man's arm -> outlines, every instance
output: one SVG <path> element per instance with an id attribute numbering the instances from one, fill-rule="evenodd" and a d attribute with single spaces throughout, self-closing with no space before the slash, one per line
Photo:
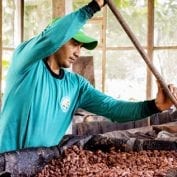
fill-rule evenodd
<path id="1" fill-rule="evenodd" d="M 114 99 L 113 97 L 106 95 L 92 87 L 84 78 L 80 83 L 81 87 L 79 102 L 79 107 L 84 109 L 95 114 L 104 116 L 112 120 L 112 121 L 123 122 L 142 119 L 156 113 L 160 112 L 155 103 L 155 100 L 146 101 L 136 102 L 127 101 Z"/>
<path id="2" fill-rule="evenodd" d="M 80 104 L 81 108 L 85 109 L 90 112 L 107 117 L 114 121 L 121 122 L 125 122 L 129 121 L 142 119 L 147 117 L 153 114 L 158 113 L 162 111 L 170 109 L 170 108 L 173 104 L 169 98 L 163 90 L 163 88 L 158 85 L 158 90 L 156 98 L 152 100 L 148 100 L 144 101 L 134 102 L 119 100 L 113 98 L 102 93 L 91 86 L 87 81 L 83 79 L 81 83 L 82 87 L 80 96 L 81 94 Z M 173 98 L 177 99 L 177 89 L 174 85 L 170 84 L 169 87 L 171 94 L 175 97 Z"/>

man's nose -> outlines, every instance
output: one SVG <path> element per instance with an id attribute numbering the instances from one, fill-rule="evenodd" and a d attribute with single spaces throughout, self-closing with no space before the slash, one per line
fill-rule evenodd
<path id="1" fill-rule="evenodd" d="M 73 54 L 77 57 L 81 56 L 80 55 L 81 46 L 78 46 L 76 49 L 75 53 Z"/>

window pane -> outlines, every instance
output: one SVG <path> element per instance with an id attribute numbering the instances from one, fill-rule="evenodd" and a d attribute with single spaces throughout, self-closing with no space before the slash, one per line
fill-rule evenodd
<path id="1" fill-rule="evenodd" d="M 147 6 L 146 1 L 142 0 L 140 1 L 136 1 L 130 0 L 132 1 L 124 1 L 126 2 L 121 1 L 121 4 L 116 5 L 119 6 L 116 8 L 120 9 L 120 12 L 123 18 L 126 22 L 139 41 L 142 45 L 146 45 L 147 25 Z M 108 10 L 107 29 L 107 45 L 108 47 L 123 46 L 133 46 L 133 45 L 126 33 L 122 28 L 117 20 L 110 10 Z"/>
<path id="2" fill-rule="evenodd" d="M 3 50 L 2 55 L 2 93 L 4 93 L 5 86 L 5 82 L 7 74 L 7 73 L 11 59 L 13 51 L 11 51 Z"/>
<path id="3" fill-rule="evenodd" d="M 134 100 L 144 100 L 146 96 L 146 69 L 146 65 L 144 61 L 139 55 L 136 51 L 108 51 L 107 56 L 107 61 L 106 70 L 107 68 L 106 77 L 106 92 L 110 95 L 116 98 Z"/>
<path id="4" fill-rule="evenodd" d="M 176 58 L 177 54 L 177 51 L 175 50 L 159 50 L 154 52 L 154 63 L 160 73 L 167 83 L 172 83 L 177 84 L 177 73 L 176 75 L 177 67 L 177 56 Z"/>
<path id="5" fill-rule="evenodd" d="M 170 84 L 171 83 L 177 85 L 177 74 L 176 76 L 177 67 L 176 62 L 177 64 L 177 57 L 176 59 L 177 53 L 177 51 L 175 50 L 158 50 L 154 52 L 154 65 L 164 80 L 166 84 Z M 153 84 L 153 98 L 156 95 L 157 89 L 156 79 L 154 77 Z"/>
<path id="6" fill-rule="evenodd" d="M 177 45 L 177 29 L 176 31 L 177 21 L 176 19 L 177 15 L 177 1 L 171 0 L 158 0 L 155 7 L 155 31 L 154 29 L 155 35 L 154 42 L 156 46 L 165 45 Z"/>
<path id="7" fill-rule="evenodd" d="M 52 17 L 52 1 L 48 0 L 25 0 L 25 5 L 24 22 L 24 39 L 26 40 L 41 32 L 48 24 Z"/>
<path id="8" fill-rule="evenodd" d="M 15 9 L 15 5 L 13 0 L 3 0 L 3 12 L 2 16 L 3 14 L 2 23 L 2 35 L 3 47 L 13 47 L 14 45 L 14 23 Z"/>

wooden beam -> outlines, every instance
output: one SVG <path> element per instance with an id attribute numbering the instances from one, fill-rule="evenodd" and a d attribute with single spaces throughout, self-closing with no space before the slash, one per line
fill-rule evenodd
<path id="1" fill-rule="evenodd" d="M 21 42 L 24 41 L 24 0 L 21 0 L 20 14 L 21 15 L 20 19 L 20 23 L 21 37 L 20 35 Z"/>
<path id="2" fill-rule="evenodd" d="M 102 25 L 102 35 L 101 39 L 102 37 L 102 43 L 101 41 L 102 45 L 102 91 L 105 92 L 105 88 L 106 72 L 106 36 L 107 20 L 107 8 L 106 5 L 103 9 L 103 15 L 102 19 L 103 17 L 102 22 L 103 20 Z"/>
<path id="3" fill-rule="evenodd" d="M 153 56 L 154 40 L 154 0 L 148 0 L 148 26 L 147 43 L 147 52 L 148 56 L 151 61 L 153 60 Z M 152 74 L 148 68 L 147 67 L 147 72 L 146 89 L 146 95 L 147 99 L 151 99 L 152 95 Z"/>
<path id="4" fill-rule="evenodd" d="M 72 12 L 73 8 L 72 9 L 72 4 L 73 0 L 66 0 L 68 1 L 64 0 L 52 0 L 52 11 L 53 9 L 52 17 L 55 18 L 61 16 L 63 16 L 71 12 Z"/>
<path id="5" fill-rule="evenodd" d="M 64 16 L 65 14 L 65 0 L 52 0 L 52 7 L 53 11 L 52 16 L 54 18 L 60 16 Z"/>
<path id="6" fill-rule="evenodd" d="M 154 0 L 148 0 L 148 26 L 147 43 L 147 54 L 149 58 L 151 61 L 152 63 L 153 57 L 154 41 Z M 147 68 L 147 72 L 146 87 L 146 97 L 147 99 L 151 99 L 152 95 L 152 76 L 153 76 L 149 69 L 150 68 Z M 150 118 L 148 118 L 147 121 L 148 126 L 150 126 L 151 125 L 150 120 Z"/>
<path id="7" fill-rule="evenodd" d="M 15 0 L 15 2 L 17 9 L 15 12 L 15 16 L 14 20 L 15 18 L 14 27 L 15 25 L 14 32 L 14 39 L 15 37 L 14 45 L 16 46 L 20 44 L 24 39 L 24 0 Z"/>

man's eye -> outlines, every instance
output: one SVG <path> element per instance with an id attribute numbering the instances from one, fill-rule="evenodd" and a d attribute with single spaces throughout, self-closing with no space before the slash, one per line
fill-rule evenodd
<path id="1" fill-rule="evenodd" d="M 77 42 L 74 42 L 75 47 L 76 46 L 81 45 Z"/>

